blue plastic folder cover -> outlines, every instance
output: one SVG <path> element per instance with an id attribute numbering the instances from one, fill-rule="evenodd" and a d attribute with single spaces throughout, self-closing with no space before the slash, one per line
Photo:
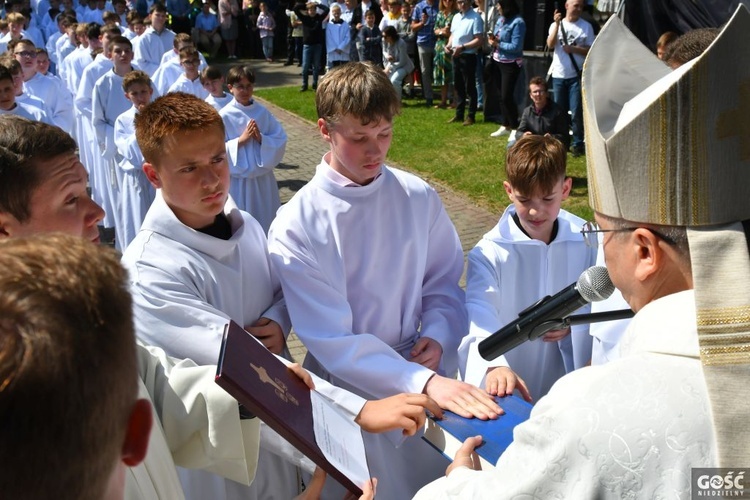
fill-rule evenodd
<path id="1" fill-rule="evenodd" d="M 446 410 L 443 419 L 428 418 L 425 427 L 424 439 L 449 459 L 453 460 L 456 451 L 467 438 L 479 435 L 483 437 L 483 443 L 475 450 L 482 461 L 483 468 L 493 468 L 500 456 L 513 441 L 513 432 L 515 427 L 528 419 L 533 406 L 519 397 L 513 395 L 501 398 L 496 398 L 496 402 L 506 413 L 495 420 L 482 420 L 474 418 L 465 418 Z"/>

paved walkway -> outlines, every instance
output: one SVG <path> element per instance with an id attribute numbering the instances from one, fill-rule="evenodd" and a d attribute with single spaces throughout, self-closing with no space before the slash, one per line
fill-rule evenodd
<path id="1" fill-rule="evenodd" d="M 282 163 L 274 170 L 278 182 L 282 203 L 288 201 L 294 193 L 311 179 L 322 156 L 328 149 L 327 145 L 319 135 L 316 124 L 312 123 L 267 102 L 262 101 L 283 125 L 288 136 L 286 152 Z M 465 197 L 445 187 L 431 183 L 440 195 L 448 213 L 456 227 L 465 253 L 469 251 L 483 235 L 496 224 L 500 214 L 494 214 L 474 204 Z M 249 62 L 256 71 L 257 88 L 300 84 L 299 69 L 295 66 L 284 67 L 281 63 Z M 293 333 L 288 342 L 291 353 L 296 360 L 301 361 L 307 351 Z"/>

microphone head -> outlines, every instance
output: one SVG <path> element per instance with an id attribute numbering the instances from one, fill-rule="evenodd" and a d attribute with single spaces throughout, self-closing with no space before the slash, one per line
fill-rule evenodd
<path id="1" fill-rule="evenodd" d="M 593 266 L 584 271 L 580 276 L 576 284 L 576 287 L 581 296 L 588 302 L 600 301 L 606 299 L 613 293 L 615 288 L 610 278 L 606 267 L 602 266 Z"/>

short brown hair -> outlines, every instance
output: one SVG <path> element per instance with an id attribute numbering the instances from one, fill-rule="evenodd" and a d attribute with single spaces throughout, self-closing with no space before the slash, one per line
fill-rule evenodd
<path id="1" fill-rule="evenodd" d="M 150 86 L 153 84 L 148 74 L 143 71 L 139 70 L 134 70 L 127 73 L 123 78 L 122 86 L 124 92 L 128 92 L 131 86 L 137 84 L 142 84 Z"/>
<path id="2" fill-rule="evenodd" d="M 0 211 L 9 214 L 22 223 L 30 217 L 30 201 L 32 194 L 44 179 L 44 173 L 37 170 L 38 163 L 65 154 L 75 153 L 77 144 L 68 134 L 58 127 L 12 115 L 2 115 L 0 119 L 0 150 L 3 154 L 0 158 Z"/>
<path id="3" fill-rule="evenodd" d="M 536 193 L 547 193 L 552 191 L 556 185 L 564 179 L 566 174 L 566 148 L 560 141 L 552 137 L 537 135 L 526 135 L 519 139 L 513 146 L 508 149 L 506 156 L 506 174 L 507 180 L 515 190 L 522 194 L 530 196 Z"/>
<path id="4" fill-rule="evenodd" d="M 132 42 L 127 38 L 121 35 L 117 35 L 109 40 L 108 48 L 108 55 L 111 55 L 115 45 L 124 45 L 128 47 L 132 50 L 133 49 Z"/>
<path id="5" fill-rule="evenodd" d="M 125 272 L 113 250 L 95 245 L 79 237 L 58 234 L 27 238 L 10 238 L 0 244 L 0 471 L 0 490 L 6 498 L 46 498 L 93 499 L 102 497 L 125 440 L 127 423 L 137 398 L 137 369 L 130 296 Z"/>
<path id="6" fill-rule="evenodd" d="M 200 78 L 202 83 L 209 81 L 224 78 L 220 67 L 213 65 L 209 65 L 204 68 L 201 72 Z"/>
<path id="7" fill-rule="evenodd" d="M 198 59 L 199 61 L 200 53 L 196 48 L 192 46 L 187 46 L 179 50 L 179 61 Z"/>
<path id="8" fill-rule="evenodd" d="M 202 130 L 215 126 L 219 128 L 223 134 L 225 129 L 223 121 L 219 114 L 211 105 L 195 96 L 182 92 L 172 92 L 160 97 L 146 106 L 135 117 L 136 138 L 145 160 L 158 168 L 162 154 L 165 141 L 177 133 L 189 131 Z"/>
<path id="9" fill-rule="evenodd" d="M 532 85 L 543 86 L 546 92 L 547 89 L 548 91 L 548 86 L 546 78 L 541 76 L 535 76 L 530 79 L 529 83 L 529 87 Z"/>
<path id="10" fill-rule="evenodd" d="M 383 119 L 389 122 L 400 112 L 400 101 L 393 86 L 383 70 L 370 62 L 354 62 L 338 66 L 327 72 L 321 80 L 316 96 L 316 105 L 318 117 L 323 119 L 329 124 L 334 124 L 347 115 L 351 115 L 360 120 L 363 125 Z"/>
<path id="11" fill-rule="evenodd" d="M 238 65 L 230 68 L 227 73 L 226 79 L 226 83 L 230 85 L 234 85 L 242 80 L 242 78 L 247 78 L 250 83 L 255 83 L 255 74 L 251 67 L 247 65 Z"/>
<path id="12" fill-rule="evenodd" d="M 187 43 L 185 42 L 192 44 L 194 43 L 192 38 L 189 34 L 185 33 L 180 33 L 176 34 L 173 40 L 173 48 L 177 49 L 180 44 L 183 43 Z"/>

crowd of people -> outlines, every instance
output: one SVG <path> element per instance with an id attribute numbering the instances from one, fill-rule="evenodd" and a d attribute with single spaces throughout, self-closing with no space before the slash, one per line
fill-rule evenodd
<path id="1" fill-rule="evenodd" d="M 725 29 L 697 30 L 659 44 L 657 59 L 614 18 L 595 45 L 592 27 L 581 18 L 583 0 L 568 0 L 549 28 L 548 46 L 555 51 L 549 77 L 534 76 L 527 82 L 531 104 L 520 112 L 512 93 L 522 72 L 524 22 L 513 0 L 495 4 L 493 30 L 485 29 L 489 13 L 465 0 L 345 4 L 296 3 L 280 24 L 276 6 L 259 2 L 255 23 L 264 60 L 273 61 L 277 26 L 289 25 L 288 64 L 301 63 L 304 91 L 312 77 L 320 136 L 329 146 L 310 181 L 282 207 L 273 170 L 284 158 L 288 138 L 283 126 L 253 95 L 257 76 L 249 65 L 235 64 L 225 74 L 197 49 L 236 58 L 242 5 L 226 0 L 194 12 L 188 0 L 131 4 L 12 0 L 5 6 L 9 33 L 0 40 L 0 371 L 0 491 L 19 498 L 294 498 L 306 483 L 305 498 L 342 498 L 342 486 L 315 473 L 312 463 L 212 383 L 225 325 L 233 319 L 281 360 L 290 359 L 286 341 L 292 327 L 308 351 L 304 367 L 289 368 L 362 427 L 369 468 L 382 498 L 491 498 L 534 493 L 542 497 L 616 498 L 690 491 L 690 467 L 741 466 L 748 440 L 735 429 L 745 411 L 713 394 L 746 392 L 743 325 L 715 307 L 722 285 L 750 277 L 750 261 L 742 221 L 750 218 L 747 198 L 735 188 L 747 179 L 747 156 L 726 122 L 728 112 L 743 132 L 748 116 L 735 112 L 750 70 L 746 48 L 730 53 L 742 63 L 708 74 L 750 28 L 749 12 L 741 7 Z M 510 135 L 503 187 L 512 203 L 469 253 L 465 290 L 458 285 L 465 265 L 461 241 L 436 191 L 419 177 L 385 164 L 402 98 L 420 83 L 427 106 L 433 107 L 433 84 L 441 89 L 438 108 L 456 104 L 452 121 L 471 126 L 480 107 L 485 69 L 500 93 L 503 124 L 493 137 Z M 538 300 L 560 290 L 597 262 L 607 266 L 622 303 L 637 313 L 631 325 L 600 337 L 584 325 L 554 330 L 491 361 L 481 358 L 477 345 Z M 438 417 L 446 409 L 468 418 L 503 418 L 495 398 L 515 393 L 537 404 L 494 471 L 475 472 L 472 451 L 482 440 L 469 439 L 451 464 L 418 436 L 427 410 Z M 597 220 L 588 222 L 560 208 L 573 186 L 566 173 L 567 151 L 582 154 L 588 138 L 591 202 Z M 686 138 L 722 148 L 708 181 L 706 155 Z M 703 269 L 718 247 L 732 259 L 728 270 Z M 110 228 L 121 256 L 95 247 Z M 606 71 L 614 48 L 626 58 L 617 71 Z M 700 101 L 708 126 L 688 119 Z M 702 102 L 712 84 L 732 91 L 711 93 L 711 106 Z M 732 311 L 748 309 L 743 294 L 731 303 Z M 682 84 L 700 71 L 701 88 Z M 13 460 L 35 463 L 16 474 Z M 363 485 L 364 499 L 374 496 L 374 483 Z M 42 412 L 48 403 L 65 416 Z M 54 471 L 38 482 L 37 470 Z M 601 344 L 615 343 L 604 357 Z"/>

